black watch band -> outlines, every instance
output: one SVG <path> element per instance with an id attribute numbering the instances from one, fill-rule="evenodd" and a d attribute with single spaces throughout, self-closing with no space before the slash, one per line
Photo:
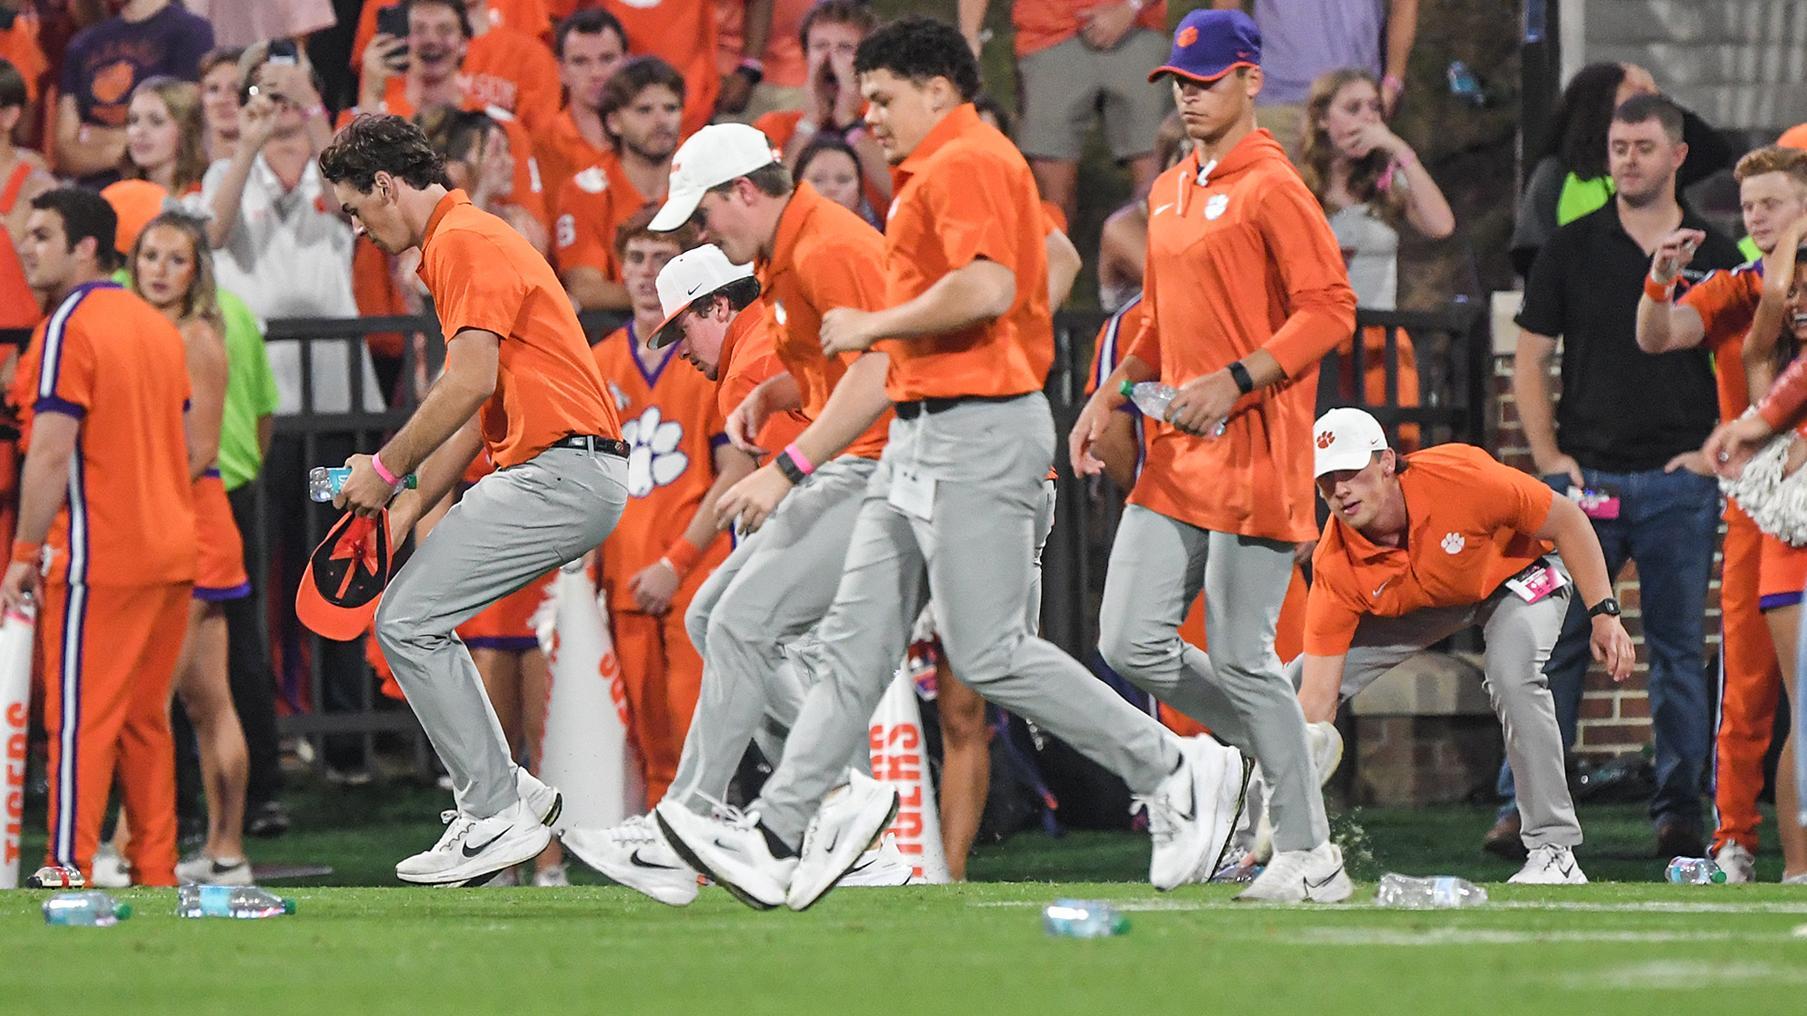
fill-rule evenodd
<path id="1" fill-rule="evenodd" d="M 1253 391 L 1255 387 L 1252 377 L 1242 362 L 1238 360 L 1230 363 L 1227 369 L 1233 380 L 1241 393 L 1246 395 Z"/>
<path id="2" fill-rule="evenodd" d="M 807 475 L 795 462 L 787 451 L 782 451 L 774 458 L 774 462 L 781 473 L 794 485 L 802 484 Z"/>
<path id="3" fill-rule="evenodd" d="M 1621 607 L 1616 598 L 1608 596 L 1588 609 L 1588 616 L 1591 618 L 1603 615 L 1617 617 L 1621 616 Z"/>

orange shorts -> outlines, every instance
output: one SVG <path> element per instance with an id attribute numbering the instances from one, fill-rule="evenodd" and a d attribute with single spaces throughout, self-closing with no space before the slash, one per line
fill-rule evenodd
<path id="1" fill-rule="evenodd" d="M 1807 585 L 1807 547 L 1793 547 L 1768 534 L 1763 534 L 1760 553 L 1759 574 L 1760 609 L 1769 610 L 1796 605 L 1802 602 L 1803 587 Z"/>
<path id="2" fill-rule="evenodd" d="M 461 640 L 471 649 L 496 649 L 519 652 L 538 648 L 538 639 L 531 620 L 549 594 L 554 572 L 549 572 L 521 589 L 497 601 L 457 628 Z"/>
<path id="3" fill-rule="evenodd" d="M 244 563 L 242 538 L 238 529 L 218 470 L 210 468 L 192 483 L 199 549 L 193 598 L 209 602 L 217 602 L 247 597 L 251 591 Z"/>

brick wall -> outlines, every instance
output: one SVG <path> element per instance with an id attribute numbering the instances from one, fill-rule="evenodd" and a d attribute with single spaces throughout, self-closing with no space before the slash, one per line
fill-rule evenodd
<path id="1" fill-rule="evenodd" d="M 1592 665 L 1586 679 L 1580 711 L 1577 753 L 1599 760 L 1636 750 L 1650 743 L 1650 708 L 1647 690 L 1648 669 L 1643 648 L 1641 605 L 1635 565 L 1628 565 L 1618 582 L 1618 596 L 1624 609 L 1624 622 L 1638 649 L 1639 661 L 1631 678 L 1622 685 L 1614 685 L 1602 669 Z M 1493 427 L 1493 452 L 1506 463 L 1535 473 L 1511 390 L 1512 356 L 1499 353 L 1500 336 L 1496 335 L 1496 352 L 1491 388 L 1494 399 Z M 1711 660 L 1717 655 L 1719 639 L 1719 558 L 1716 552 L 1708 598 L 1706 659 Z"/>

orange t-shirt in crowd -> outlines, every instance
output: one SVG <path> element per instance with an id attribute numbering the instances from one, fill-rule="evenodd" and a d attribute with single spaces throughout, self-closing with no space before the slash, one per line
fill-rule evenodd
<path id="1" fill-rule="evenodd" d="M 35 15 L 18 14 L 10 28 L 0 32 L 0 57 L 11 63 L 19 72 L 25 83 L 27 103 L 37 102 L 40 93 L 39 82 L 50 67 L 38 38 L 39 21 Z"/>
<path id="2" fill-rule="evenodd" d="M 1305 652 L 1321 657 L 1346 654 L 1362 616 L 1400 617 L 1423 608 L 1473 605 L 1489 598 L 1508 579 L 1551 551 L 1552 544 L 1535 536 L 1548 520 L 1555 492 L 1536 478 L 1498 462 L 1482 448 L 1463 444 L 1443 444 L 1405 455 L 1408 468 L 1397 476 L 1407 505 L 1408 530 L 1403 548 L 1378 546 L 1334 516 L 1326 525 L 1313 558 L 1314 577 L 1307 608 Z"/>
<path id="3" fill-rule="evenodd" d="M 553 17 L 545 0 L 488 0 L 489 22 L 492 27 L 507 27 L 536 37 L 549 44 Z M 365 0 L 355 32 L 350 64 L 354 71 L 360 68 L 364 51 L 376 33 L 377 14 L 388 6 L 400 6 L 402 0 Z M 575 0 L 566 0 L 574 9 Z"/>
<path id="4" fill-rule="evenodd" d="M 46 581 L 97 586 L 147 586 L 194 582 L 198 550 L 185 424 L 190 387 L 183 340 L 177 328 L 148 303 L 109 280 L 77 286 L 38 327 L 14 377 L 13 400 L 25 416 L 23 445 L 29 449 L 31 420 L 41 413 L 60 413 L 80 419 L 80 433 L 70 465 L 67 503 L 58 511 L 45 543 L 52 550 Z"/>
<path id="5" fill-rule="evenodd" d="M 511 114 L 522 123 L 530 135 L 536 135 L 550 127 L 560 108 L 562 87 L 557 63 L 547 45 L 537 37 L 509 27 L 498 27 L 470 41 L 459 75 L 460 86 L 472 106 L 499 108 Z"/>
<path id="6" fill-rule="evenodd" d="M 663 195 L 648 197 L 639 191 L 625 172 L 618 155 L 610 152 L 598 163 L 577 173 L 566 181 L 555 203 L 560 210 L 554 231 L 554 258 L 561 274 L 578 267 L 596 268 L 607 280 L 620 281 L 621 271 L 615 249 L 615 237 L 620 226 L 651 202 L 663 199 Z"/>
<path id="7" fill-rule="evenodd" d="M 561 438 L 578 434 L 618 439 L 621 430 L 582 329 L 561 284 L 546 261 L 506 221 L 472 206 L 463 190 L 453 190 L 440 200 L 428 222 L 418 272 L 430 291 L 442 331 L 449 343 L 463 328 L 483 329 L 501 336 L 496 390 L 480 411 L 480 424 L 490 460 L 500 470 L 529 460 Z"/>
<path id="8" fill-rule="evenodd" d="M 806 84 L 806 62 L 799 33 L 803 19 L 817 0 L 773 0 L 770 28 L 765 49 L 759 56 L 763 66 L 762 83 L 785 88 L 798 88 Z M 744 47 L 745 0 L 714 0 L 717 28 L 716 67 L 722 77 L 732 73 L 740 64 Z"/>
<path id="9" fill-rule="evenodd" d="M 524 127 L 506 111 L 474 103 L 467 98 L 464 110 L 486 112 L 502 129 L 514 162 L 514 186 L 504 202 L 519 207 L 543 226 L 549 228 L 552 222 L 537 166 L 532 156 L 532 140 Z M 418 110 L 407 98 L 405 81 L 398 77 L 389 79 L 380 111 L 413 120 Z M 356 115 L 356 110 L 348 109 L 340 113 L 335 129 L 343 129 Z"/>
<path id="10" fill-rule="evenodd" d="M 845 354 L 831 359 L 823 356 L 819 332 L 824 312 L 844 306 L 869 311 L 885 308 L 884 237 L 855 213 L 821 196 L 808 182 L 799 182 L 780 217 L 770 260 L 757 261 L 756 269 L 774 325 L 774 351 L 801 388 L 803 415 L 814 421 L 857 354 Z M 888 411 L 842 452 L 875 460 L 884 449 L 891 419 Z"/>
<path id="11" fill-rule="evenodd" d="M 980 120 L 970 102 L 954 108 L 894 170 L 895 198 L 886 225 L 887 307 L 913 300 L 946 275 L 982 258 L 1010 269 L 1017 279 L 1013 305 L 1000 317 L 956 332 L 906 341 L 884 340 L 878 345 L 893 357 L 886 390 L 894 402 L 975 396 L 1009 396 L 1041 391 L 1053 357 L 1052 326 L 1047 296 L 1046 227 L 1036 184 L 1022 155 L 1006 137 Z"/>
<path id="12" fill-rule="evenodd" d="M 1145 470 L 1130 502 L 1202 529 L 1294 543 L 1316 535 L 1311 439 L 1320 359 L 1353 334 L 1355 302 L 1340 250 L 1321 209 L 1271 134 L 1260 129 L 1243 138 L 1211 168 L 1201 185 L 1199 163 L 1192 155 L 1157 178 L 1149 196 L 1151 211 L 1143 293 L 1147 316 L 1142 335 L 1159 342 L 1159 354 L 1142 355 L 1134 341 L 1129 352 L 1161 367 L 1160 380 L 1177 386 L 1220 370 L 1258 350 L 1266 350 L 1285 372 L 1287 380 L 1239 400 L 1222 437 L 1195 438 L 1163 424 L 1154 427 Z"/>
<path id="13" fill-rule="evenodd" d="M 566 184 L 581 170 L 600 163 L 611 155 L 612 148 L 594 145 L 580 133 L 568 110 L 564 107 L 554 116 L 549 127 L 535 132 L 533 140 L 533 150 L 548 208 L 555 220 L 562 210 L 558 202 Z"/>
<path id="14" fill-rule="evenodd" d="M 781 151 L 786 148 L 794 136 L 804 114 L 800 109 L 782 109 L 767 112 L 756 118 L 751 125 L 766 135 L 773 147 Z"/>
<path id="15" fill-rule="evenodd" d="M 681 134 L 687 137 L 709 123 L 713 116 L 721 82 L 715 65 L 716 19 L 710 0 L 603 0 L 599 3 L 586 2 L 585 6 L 599 6 L 613 14 L 624 27 L 631 55 L 656 55 L 673 66 L 687 83 Z"/>
<path id="16" fill-rule="evenodd" d="M 774 328 L 763 296 L 736 315 L 726 331 L 718 357 L 717 404 L 724 421 L 757 386 L 770 378 L 787 371 L 774 349 Z M 798 411 L 793 410 L 769 415 L 755 439 L 760 448 L 772 453 L 787 447 L 809 425 L 810 419 Z"/>
<path id="17" fill-rule="evenodd" d="M 1087 22 L 1092 11 L 1116 5 L 1120 0 L 1017 0 L 1012 5 L 1012 20 L 1015 32 L 1015 53 L 1020 57 L 1054 46 L 1077 36 Z M 1159 32 L 1167 31 L 1167 13 L 1165 0 L 1155 0 L 1143 7 L 1135 22 L 1137 26 Z"/>
<path id="18" fill-rule="evenodd" d="M 677 358 L 677 344 L 666 347 L 650 372 L 635 352 L 641 341 L 631 321 L 599 342 L 591 352 L 623 423 L 622 433 L 630 448 L 627 478 L 628 500 L 617 525 L 602 547 L 602 585 L 612 610 L 639 610 L 629 584 L 632 576 L 665 556 L 683 536 L 716 476 L 713 452 L 727 440 L 713 382 Z M 694 588 L 729 553 L 730 541 L 718 537 L 709 541 L 696 565 L 687 572 L 684 587 Z"/>

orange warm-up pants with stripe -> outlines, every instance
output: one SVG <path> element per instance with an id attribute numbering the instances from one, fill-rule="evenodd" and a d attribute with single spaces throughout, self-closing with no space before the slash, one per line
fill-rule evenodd
<path id="1" fill-rule="evenodd" d="M 97 586 L 56 584 L 44 586 L 38 617 L 37 656 L 45 681 L 45 724 L 49 738 L 49 837 L 46 862 L 79 868 L 89 878 L 109 796 L 117 777 L 131 834 L 126 852 L 136 885 L 173 886 L 177 849 L 174 750 L 169 717 L 171 685 L 183 640 L 192 591 L 189 583 L 149 586 Z"/>
<path id="2" fill-rule="evenodd" d="M 1722 628 L 1720 710 L 1715 753 L 1715 803 L 1718 824 L 1714 837 L 1714 848 L 1736 841 L 1754 853 L 1758 846 L 1758 799 L 1764 784 L 1764 760 L 1769 747 L 1782 681 L 1772 637 L 1760 610 L 1760 568 L 1763 534 L 1748 517 L 1734 505 L 1727 507 L 1720 597 Z"/>
<path id="3" fill-rule="evenodd" d="M 619 659 L 628 700 L 631 731 L 641 756 L 648 803 L 662 800 L 676 774 L 680 755 L 700 693 L 703 661 L 688 637 L 684 616 L 699 583 L 687 581 L 665 614 L 657 615 L 617 609 L 611 612 L 616 655 Z"/>

